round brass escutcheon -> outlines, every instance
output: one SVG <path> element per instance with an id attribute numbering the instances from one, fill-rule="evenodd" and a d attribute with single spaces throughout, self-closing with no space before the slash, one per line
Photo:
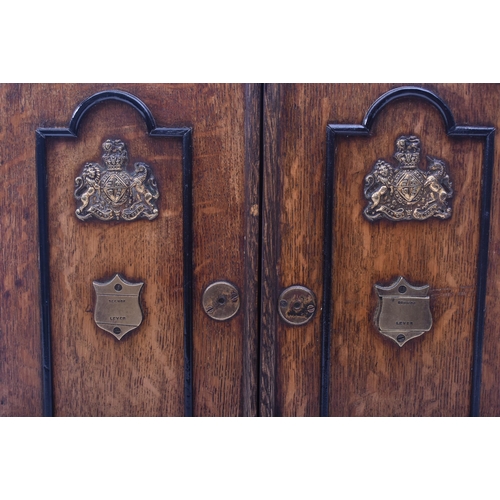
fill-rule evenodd
<path id="1" fill-rule="evenodd" d="M 311 320 L 315 313 L 316 309 L 316 298 L 313 292 L 309 289 L 303 286 L 298 285 L 294 285 L 285 289 L 281 294 L 278 301 L 278 310 L 281 317 L 285 322 L 291 325 L 302 325 Z"/>
<path id="2" fill-rule="evenodd" d="M 239 293 L 235 286 L 228 282 L 222 281 L 211 283 L 206 289 L 203 294 L 202 301 L 203 308 L 208 316 L 215 320 L 222 321 L 230 319 L 238 312 L 240 305 L 240 300 Z"/>

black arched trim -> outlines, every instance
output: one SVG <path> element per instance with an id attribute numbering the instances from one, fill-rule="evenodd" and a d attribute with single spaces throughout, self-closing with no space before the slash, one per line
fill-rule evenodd
<path id="1" fill-rule="evenodd" d="M 105 91 L 99 92 L 89 97 L 77 106 L 73 114 L 68 128 L 73 134 L 77 134 L 80 123 L 85 114 L 94 106 L 105 101 L 113 100 L 125 103 L 137 110 L 145 122 L 149 135 L 156 127 L 156 122 L 149 108 L 138 98 L 130 93 L 118 90 L 107 90 Z"/>
<path id="2" fill-rule="evenodd" d="M 441 98 L 429 90 L 418 87 L 406 86 L 393 89 L 385 93 L 374 102 L 367 112 L 363 120 L 363 125 L 370 130 L 379 112 L 385 107 L 396 100 L 407 98 L 418 98 L 426 101 L 435 106 L 439 111 L 443 117 L 447 133 L 454 129 L 455 125 L 455 120 L 451 111 Z"/>

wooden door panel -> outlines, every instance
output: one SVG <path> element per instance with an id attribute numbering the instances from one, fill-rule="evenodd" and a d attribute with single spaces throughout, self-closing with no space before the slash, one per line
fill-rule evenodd
<path id="1" fill-rule="evenodd" d="M 72 415 L 184 415 L 183 276 L 182 144 L 177 138 L 148 137 L 140 115 L 127 104 L 108 101 L 95 107 L 85 117 L 80 126 L 77 139 L 49 139 L 47 150 L 48 200 L 52 319 L 52 353 L 55 415 L 63 416 Z M 120 139 L 127 145 L 130 166 L 139 160 L 151 166 L 160 193 L 158 217 L 151 221 L 140 219 L 131 222 L 117 221 L 104 222 L 96 219 L 81 221 L 74 214 L 77 205 L 74 196 L 75 179 L 79 176 L 86 162 L 101 163 L 102 145 L 108 139 Z M 144 282 L 141 300 L 145 319 L 139 328 L 127 334 L 119 341 L 96 326 L 94 316 L 96 301 L 92 281 L 104 282 L 117 273 L 132 282 Z"/>
<path id="2" fill-rule="evenodd" d="M 376 99 L 396 85 L 294 85 L 267 85 L 265 105 L 265 149 L 263 252 L 264 257 L 263 304 L 262 340 L 270 344 L 275 343 L 274 355 L 262 354 L 262 413 L 270 415 L 316 415 L 321 412 L 332 415 L 468 415 L 471 410 L 472 385 L 476 384 L 479 364 L 474 349 L 474 339 L 482 334 L 477 332 L 478 276 L 478 261 L 485 258 L 480 248 L 481 221 L 489 216 L 480 204 L 488 189 L 481 190 L 485 162 L 486 136 L 490 137 L 498 120 L 493 108 L 486 107 L 487 93 L 498 95 L 498 86 L 438 85 L 426 86 L 452 110 L 458 125 L 482 127 L 475 137 L 448 136 L 442 114 L 429 100 L 413 98 L 397 100 L 378 114 L 368 136 L 357 137 L 355 133 L 337 138 L 331 152 L 335 164 L 332 194 L 325 192 L 327 153 L 325 128 L 330 124 L 361 124 L 365 114 Z M 450 220 L 394 222 L 384 220 L 371 223 L 362 214 L 367 203 L 363 194 L 364 179 L 378 159 L 392 161 L 396 137 L 412 134 L 420 136 L 424 169 L 426 154 L 443 159 L 448 165 L 455 192 L 452 203 L 454 213 Z M 378 333 L 372 323 L 377 302 L 372 288 L 376 283 L 388 285 L 400 274 L 416 285 L 430 284 L 434 325 L 430 332 L 409 342 L 401 348 Z M 320 298 L 325 292 L 318 276 L 329 275 L 320 256 L 329 237 L 317 220 L 326 217 L 322 207 L 326 196 L 331 196 L 333 213 L 331 228 L 333 239 L 332 297 L 323 305 L 323 316 L 318 315 L 305 327 L 289 327 L 280 320 L 276 305 L 280 290 L 292 283 L 308 284 Z M 486 342 L 491 342 L 491 328 L 484 331 Z M 307 394 L 308 405 L 299 406 L 303 394 Z M 332 307 L 332 316 L 325 319 L 325 310 Z M 321 338 L 321 321 L 328 333 Z M 302 352 L 311 340 L 314 347 Z M 476 380 L 470 375 L 474 366 Z"/>
<path id="3" fill-rule="evenodd" d="M 194 231 L 194 314 L 193 318 L 194 344 L 193 372 L 194 376 L 194 414 L 206 416 L 255 416 L 257 412 L 257 374 L 258 310 L 257 291 L 258 269 L 258 237 L 260 113 L 260 87 L 256 85 L 219 85 L 196 85 L 193 100 L 182 104 L 182 111 L 186 118 L 190 114 L 197 119 L 193 124 L 193 209 Z M 216 321 L 208 317 L 202 308 L 201 298 L 206 287 L 211 283 L 220 280 L 232 282 L 239 290 L 241 305 L 238 314 L 227 321 Z"/>
<path id="4" fill-rule="evenodd" d="M 330 415 L 356 416 L 469 415 L 475 310 L 477 289 L 477 267 L 479 238 L 481 173 L 483 161 L 482 141 L 450 138 L 446 135 L 442 118 L 432 105 L 413 99 L 405 99 L 388 106 L 378 117 L 369 138 L 339 138 L 335 164 L 333 283 L 333 315 L 330 390 Z M 367 203 L 362 194 L 364 179 L 377 159 L 392 160 L 395 140 L 402 135 L 419 136 L 422 146 L 422 169 L 427 155 L 445 160 L 455 189 L 452 205 L 453 213 L 451 219 L 395 222 L 384 220 L 369 222 L 361 215 Z M 399 275 L 416 285 L 430 285 L 433 324 L 432 331 L 410 341 L 401 348 L 394 342 L 379 335 L 374 329 L 373 318 L 377 303 L 373 288 L 375 284 L 390 285 Z"/>

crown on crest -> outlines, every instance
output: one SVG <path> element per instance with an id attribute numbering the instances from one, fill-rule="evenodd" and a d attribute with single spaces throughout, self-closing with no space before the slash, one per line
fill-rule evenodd
<path id="1" fill-rule="evenodd" d="M 108 139 L 102 144 L 103 152 L 102 158 L 108 170 L 115 171 L 122 170 L 123 166 L 127 163 L 128 159 L 128 155 L 126 147 L 123 141 L 119 140 L 114 140 Z"/>
<path id="2" fill-rule="evenodd" d="M 396 150 L 393 157 L 399 162 L 401 168 L 416 168 L 420 159 L 420 139 L 415 136 L 400 136 L 396 141 Z"/>

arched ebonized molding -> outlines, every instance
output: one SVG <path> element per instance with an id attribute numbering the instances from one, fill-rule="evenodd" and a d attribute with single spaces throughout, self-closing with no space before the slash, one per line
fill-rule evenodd
<path id="1" fill-rule="evenodd" d="M 49 245 L 47 157 L 46 142 L 47 138 L 76 138 L 81 121 L 94 105 L 111 100 L 126 103 L 139 112 L 145 122 L 149 137 L 174 137 L 182 139 L 183 201 L 183 255 L 184 277 L 184 396 L 185 416 L 193 416 L 193 379 L 192 375 L 193 343 L 193 305 L 192 294 L 193 272 L 192 259 L 193 237 L 192 210 L 192 127 L 158 127 L 150 110 L 140 99 L 129 93 L 118 90 L 108 90 L 91 95 L 77 106 L 67 128 L 40 128 L 36 130 L 36 156 L 39 226 L 39 236 L 41 299 L 42 372 L 43 382 L 43 416 L 54 416 L 51 347 L 50 273 Z"/>
<path id="2" fill-rule="evenodd" d="M 73 114 L 69 124 L 68 129 L 76 136 L 81 120 L 90 109 L 97 104 L 110 100 L 114 100 L 128 104 L 139 112 L 145 122 L 149 135 L 156 127 L 156 123 L 152 114 L 148 107 L 137 97 L 127 92 L 115 90 L 99 92 L 91 96 L 78 105 Z"/>
<path id="3" fill-rule="evenodd" d="M 429 102 L 438 109 L 443 119 L 447 135 L 453 137 L 476 137 L 484 139 L 484 154 L 483 158 L 479 248 L 478 263 L 478 283 L 474 329 L 474 338 L 470 416 L 479 416 L 480 404 L 481 372 L 485 314 L 491 199 L 494 153 L 495 127 L 465 126 L 457 126 L 451 111 L 442 99 L 431 91 L 418 87 L 405 86 L 393 89 L 385 93 L 371 105 L 364 118 L 362 124 L 327 124 L 327 142 L 325 192 L 324 257 L 323 305 L 322 326 L 320 410 L 321 416 L 329 416 L 329 394 L 330 336 L 332 316 L 332 299 L 333 223 L 334 180 L 335 158 L 335 142 L 337 136 L 369 136 L 375 120 L 380 111 L 394 101 L 405 98 L 417 98 Z"/>

